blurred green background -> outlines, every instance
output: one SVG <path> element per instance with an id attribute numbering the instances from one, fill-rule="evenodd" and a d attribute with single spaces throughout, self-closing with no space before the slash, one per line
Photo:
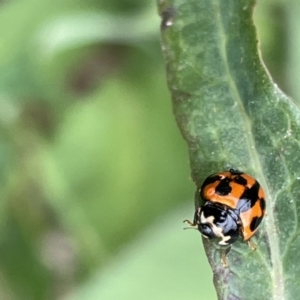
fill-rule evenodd
<path id="1" fill-rule="evenodd" d="M 142 299 L 147 300 L 189 299 L 214 300 L 216 296 L 212 283 L 212 274 L 203 252 L 200 235 L 193 231 L 183 231 L 183 219 L 192 218 L 194 185 L 189 178 L 188 153 L 174 120 L 159 41 L 159 20 L 154 2 L 143 0 L 65 0 L 19 1 L 1 1 L 0 6 L 0 175 L 1 179 L 0 226 L 0 299 L 9 300 L 53 299 L 66 300 L 128 300 Z M 300 21 L 300 1 L 259 1 L 256 11 L 256 20 L 262 41 L 261 45 L 264 59 L 271 73 L 281 88 L 296 99 L 300 99 L 299 73 Z"/>

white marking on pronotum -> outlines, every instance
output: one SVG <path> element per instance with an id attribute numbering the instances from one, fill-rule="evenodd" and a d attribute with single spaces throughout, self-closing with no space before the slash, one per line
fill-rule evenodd
<path id="1" fill-rule="evenodd" d="M 219 243 L 219 245 L 228 245 L 227 241 L 230 239 L 230 236 L 225 236 L 223 233 L 223 228 L 221 227 L 216 226 L 213 221 L 214 221 L 215 217 L 214 216 L 210 216 L 206 218 L 203 213 L 202 215 L 201 213 L 201 223 L 204 224 L 209 224 L 212 230 L 217 237 L 221 238 L 221 240 Z"/>

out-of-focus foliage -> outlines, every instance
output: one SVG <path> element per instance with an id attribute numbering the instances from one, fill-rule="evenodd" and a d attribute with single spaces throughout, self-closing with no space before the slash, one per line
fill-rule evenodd
<path id="1" fill-rule="evenodd" d="M 49 299 L 140 299 L 194 299 L 211 300 L 216 296 L 212 286 L 212 275 L 202 251 L 200 235 L 193 231 L 182 232 L 181 220 L 193 216 L 193 185 L 190 181 L 187 151 L 173 118 L 170 98 L 166 85 L 165 72 L 159 44 L 159 21 L 154 3 L 147 1 L 46 0 L 42 1 L 25 0 L 21 1 L 3 1 L 0 5 L 0 191 L 0 299 L 14 300 Z M 290 75 L 300 71 L 296 50 L 300 8 L 295 2 L 266 1 L 258 7 L 257 20 L 262 40 L 263 56 L 281 87 L 300 99 L 298 90 L 290 84 Z M 203 278 L 198 277 L 201 268 Z"/>

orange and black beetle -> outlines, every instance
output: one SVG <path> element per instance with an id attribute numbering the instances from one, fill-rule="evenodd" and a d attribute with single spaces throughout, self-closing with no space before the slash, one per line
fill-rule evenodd
<path id="1" fill-rule="evenodd" d="M 185 220 L 190 226 L 199 230 L 203 237 L 211 239 L 216 237 L 221 239 L 219 242 L 220 245 L 229 246 L 224 252 L 222 256 L 223 265 L 227 267 L 226 256 L 230 249 L 230 245 L 234 243 L 240 235 L 244 241 L 248 241 L 249 245 L 255 249 L 249 240 L 255 233 L 265 214 L 265 197 L 264 192 L 257 180 L 247 174 L 236 170 L 230 169 L 230 170 L 211 175 L 206 178 L 199 190 L 200 196 L 204 202 L 204 205 L 197 208 L 195 213 L 193 222 Z"/>

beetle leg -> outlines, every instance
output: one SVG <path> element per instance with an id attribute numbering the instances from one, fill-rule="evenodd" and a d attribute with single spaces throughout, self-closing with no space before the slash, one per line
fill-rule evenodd
<path id="1" fill-rule="evenodd" d="M 197 208 L 199 209 L 196 209 L 194 216 L 194 218 L 193 222 L 192 222 L 188 220 L 184 220 L 183 222 L 189 225 L 189 227 L 184 229 L 192 228 L 196 229 L 198 228 L 197 224 L 198 225 L 199 216 L 201 211 L 201 207 Z"/>
<path id="2" fill-rule="evenodd" d="M 197 225 L 195 223 L 188 220 L 184 220 L 183 223 L 185 223 L 189 225 L 191 227 L 193 227 Z"/>
<path id="3" fill-rule="evenodd" d="M 228 265 L 226 257 L 229 252 L 230 252 L 231 248 L 231 246 L 229 246 L 229 247 L 225 249 L 222 253 L 221 260 L 223 267 L 226 268 L 228 267 Z"/>
<path id="4" fill-rule="evenodd" d="M 256 250 L 256 245 L 249 240 L 247 242 L 250 248 L 254 251 Z"/>
<path id="5" fill-rule="evenodd" d="M 184 220 L 183 222 L 187 224 L 188 224 L 189 227 L 185 227 L 184 229 L 197 229 L 198 228 L 196 223 L 192 222 L 188 220 Z"/>

